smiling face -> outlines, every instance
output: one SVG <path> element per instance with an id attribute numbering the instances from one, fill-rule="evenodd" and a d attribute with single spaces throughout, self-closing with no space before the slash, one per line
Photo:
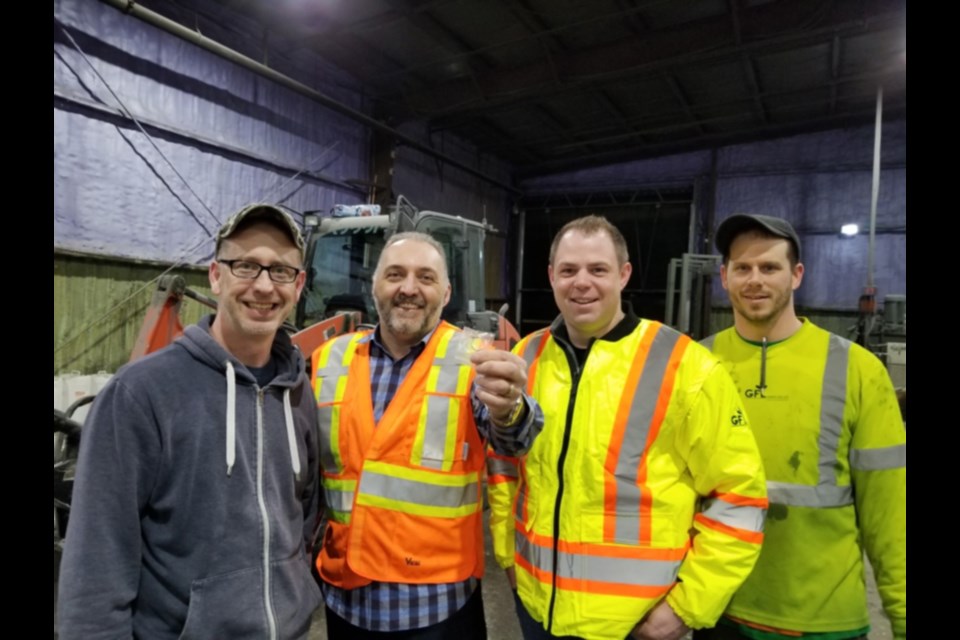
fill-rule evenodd
<path id="1" fill-rule="evenodd" d="M 380 320 L 380 331 L 384 344 L 394 357 L 405 355 L 413 345 L 420 341 L 439 324 L 442 310 L 449 300 L 451 291 L 443 256 L 430 244 L 414 239 L 404 239 L 390 245 L 382 251 L 374 278 L 374 300 Z"/>
<path id="2" fill-rule="evenodd" d="M 263 354 L 268 360 L 270 346 L 277 331 L 288 316 L 299 298 L 305 282 L 305 273 L 301 270 L 293 283 L 285 284 L 273 282 L 263 270 L 256 279 L 244 279 L 233 275 L 226 264 L 214 260 L 209 269 L 209 277 L 213 293 L 218 297 L 218 311 L 211 327 L 211 333 L 218 342 L 245 364 L 258 367 L 266 363 L 248 362 L 249 353 L 259 354 L 254 360 L 260 360 Z M 303 268 L 300 252 L 286 233 L 268 223 L 256 222 L 223 240 L 217 259 L 225 260 L 245 260 L 267 266 L 282 265 Z"/>
<path id="3" fill-rule="evenodd" d="M 736 328 L 744 338 L 758 340 L 765 337 L 769 340 L 782 339 L 789 336 L 801 324 L 794 310 L 793 291 L 800 286 L 803 274 L 803 265 L 799 263 L 791 267 L 789 256 L 789 240 L 769 236 L 752 229 L 739 235 L 731 242 L 728 262 L 721 266 L 721 278 L 723 286 L 727 291 L 734 311 Z"/>
<path id="4" fill-rule="evenodd" d="M 586 348 L 589 339 L 603 336 L 625 316 L 621 308 L 621 292 L 629 280 L 632 270 L 629 262 L 619 263 L 614 244 L 608 233 L 602 231 L 586 235 L 578 230 L 569 230 L 557 242 L 553 263 L 549 266 L 548 273 L 556 303 L 562 315 L 572 342 L 579 348 Z"/>

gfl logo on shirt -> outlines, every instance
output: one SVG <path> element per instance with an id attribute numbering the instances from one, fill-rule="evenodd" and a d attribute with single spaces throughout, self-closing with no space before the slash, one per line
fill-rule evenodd
<path id="1" fill-rule="evenodd" d="M 752 389 L 747 389 L 743 392 L 746 398 L 766 398 L 765 391 L 768 386 L 761 384 Z"/>

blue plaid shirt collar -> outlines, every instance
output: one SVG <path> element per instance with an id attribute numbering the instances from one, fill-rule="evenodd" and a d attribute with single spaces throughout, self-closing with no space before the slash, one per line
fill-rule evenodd
<path id="1" fill-rule="evenodd" d="M 371 355 L 375 357 L 385 357 L 394 362 L 394 359 L 382 342 L 381 331 L 381 325 L 378 323 L 374 331 L 360 340 L 359 343 L 370 342 L 372 347 L 376 347 L 377 353 L 371 352 Z M 411 356 L 415 360 L 423 351 L 435 332 L 439 327 L 439 323 L 436 327 L 425 335 L 420 342 L 413 346 L 409 352 L 399 360 L 405 359 Z"/>

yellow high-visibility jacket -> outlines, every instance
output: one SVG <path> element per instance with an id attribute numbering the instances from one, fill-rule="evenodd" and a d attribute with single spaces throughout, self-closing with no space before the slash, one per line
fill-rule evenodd
<path id="1" fill-rule="evenodd" d="M 906 636 L 906 435 L 891 380 L 881 362 L 865 349 L 805 321 L 800 330 L 788 339 L 766 346 L 746 341 L 731 328 L 703 341 L 722 360 L 742 393 L 766 470 L 770 503 L 766 526 L 766 539 L 755 569 L 730 604 L 726 615 L 746 622 L 788 631 L 819 632 L 856 630 L 869 625 L 862 558 L 865 550 L 875 571 L 878 588 L 896 637 Z"/>
<path id="2" fill-rule="evenodd" d="M 489 522 L 493 552 L 498 565 L 504 569 L 514 566 L 515 543 L 514 545 L 513 502 L 519 478 L 519 458 L 499 455 L 488 447 L 487 468 L 487 492 L 490 509 Z"/>
<path id="3" fill-rule="evenodd" d="M 528 393 L 537 399 L 545 414 L 545 427 L 520 465 L 520 479 L 514 504 L 518 593 L 529 613 L 553 635 L 622 640 L 650 609 L 664 598 L 689 627 L 712 626 L 752 567 L 759 552 L 766 501 L 765 481 L 757 449 L 732 380 L 717 360 L 690 339 L 661 324 L 629 316 L 608 335 L 593 341 L 580 372 L 560 317 L 550 329 L 533 333 L 514 348 L 528 362 Z M 493 492 L 489 495 L 492 509 L 507 492 Z"/>

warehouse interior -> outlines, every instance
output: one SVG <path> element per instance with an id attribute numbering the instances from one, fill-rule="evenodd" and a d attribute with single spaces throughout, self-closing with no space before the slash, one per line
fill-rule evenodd
<path id="1" fill-rule="evenodd" d="M 54 340 L 55 406 L 64 409 L 131 359 L 146 317 L 172 276 L 199 297 L 211 295 L 206 273 L 217 228 L 247 202 L 279 203 L 302 224 L 319 228 L 338 211 L 389 213 L 448 232 L 464 294 L 454 301 L 464 322 L 484 312 L 501 313 L 523 335 L 549 324 L 558 314 L 547 277 L 549 239 L 569 220 L 590 213 L 604 214 L 625 234 L 634 270 L 623 295 L 638 315 L 667 322 L 699 339 L 732 324 L 732 311 L 719 282 L 714 233 L 719 223 L 735 213 L 760 213 L 790 220 L 803 241 L 806 276 L 796 298 L 799 314 L 872 350 L 885 361 L 896 387 L 906 387 L 906 3 L 902 0 L 736 0 L 547 2 L 543 0 L 54 0 Z M 316 290 L 291 322 L 300 326 L 327 316 L 343 299 L 366 308 L 364 284 L 346 285 L 328 277 L 333 263 L 315 262 Z M 184 326 L 210 311 L 203 303 L 187 298 L 178 308 Z M 336 240 L 352 259 L 369 268 L 367 249 Z"/>

